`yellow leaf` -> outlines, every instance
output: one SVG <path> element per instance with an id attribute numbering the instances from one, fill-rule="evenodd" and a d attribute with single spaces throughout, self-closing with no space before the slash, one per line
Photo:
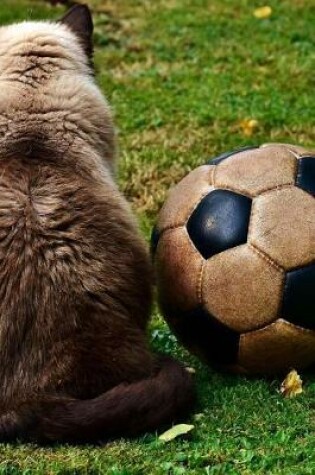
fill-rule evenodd
<path id="1" fill-rule="evenodd" d="M 280 389 L 281 394 L 282 394 L 286 397 L 293 397 L 303 392 L 302 385 L 302 380 L 296 370 L 292 370 L 286 377 L 282 383 Z"/>
<path id="2" fill-rule="evenodd" d="M 197 373 L 196 372 L 195 368 L 191 367 L 185 367 L 185 369 L 188 373 L 193 374 Z"/>
<path id="3" fill-rule="evenodd" d="M 253 13 L 256 18 L 260 19 L 264 19 L 270 17 L 271 13 L 272 15 L 272 10 L 270 6 L 264 6 L 262 7 L 256 8 Z"/>
<path id="4" fill-rule="evenodd" d="M 247 137 L 248 137 L 252 136 L 254 132 L 257 128 L 259 124 L 257 120 L 253 119 L 245 119 L 240 122 L 240 126 L 244 135 Z"/>
<path id="5" fill-rule="evenodd" d="M 168 442 L 178 437 L 179 436 L 187 434 L 189 432 L 194 429 L 194 425 L 183 424 L 179 424 L 174 426 L 159 436 L 159 440 L 166 442 Z"/>

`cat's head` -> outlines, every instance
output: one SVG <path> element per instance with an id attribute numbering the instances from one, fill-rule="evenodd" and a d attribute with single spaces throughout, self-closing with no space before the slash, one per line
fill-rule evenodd
<path id="1" fill-rule="evenodd" d="M 76 150 L 74 155 L 77 159 L 80 151 L 89 146 L 109 162 L 113 163 L 115 135 L 109 106 L 93 79 L 91 65 L 93 24 L 91 14 L 87 6 L 77 4 L 59 21 L 29 21 L 2 27 L 0 31 L 0 150 L 18 151 L 28 155 L 48 150 L 52 153 L 69 158 L 69 153 L 64 155 L 64 150 Z"/>
<path id="2" fill-rule="evenodd" d="M 27 66 L 33 61 L 37 63 L 41 61 L 44 70 L 46 66 L 46 72 L 52 72 L 54 64 L 64 69 L 74 70 L 77 68 L 81 71 L 92 65 L 93 45 L 93 23 L 91 13 L 87 5 L 78 4 L 71 9 L 61 20 L 56 22 L 48 21 L 28 21 L 7 26 L 0 27 L 0 66 L 3 71 L 12 64 L 16 67 L 18 57 L 22 69 L 24 62 Z M 3 64 L 1 58 L 4 58 Z"/>

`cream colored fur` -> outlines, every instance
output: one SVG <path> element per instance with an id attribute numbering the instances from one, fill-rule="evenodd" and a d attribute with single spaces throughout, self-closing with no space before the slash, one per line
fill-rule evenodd
<path id="1" fill-rule="evenodd" d="M 112 167 L 115 153 L 114 134 L 109 106 L 97 88 L 84 51 L 74 33 L 65 24 L 45 22 L 25 22 L 0 28 L 0 155 L 14 154 L 20 151 L 32 154 L 33 150 L 24 150 L 28 145 L 27 137 L 42 141 L 46 150 L 65 154 L 65 160 L 82 153 L 89 154 L 89 159 L 97 165 L 97 173 L 104 174 L 104 168 L 99 161 L 108 164 Z"/>

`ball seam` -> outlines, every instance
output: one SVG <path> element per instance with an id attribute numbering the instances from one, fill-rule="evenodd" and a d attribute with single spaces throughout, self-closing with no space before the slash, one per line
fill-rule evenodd
<path id="1" fill-rule="evenodd" d="M 262 327 L 256 329 L 245 331 L 243 331 L 240 335 L 240 339 L 244 335 L 250 334 L 251 333 L 262 332 L 266 330 L 269 327 L 275 326 L 278 322 L 282 322 L 291 327 L 296 328 L 304 332 L 315 336 L 315 331 L 307 328 L 302 327 L 289 321 L 282 317 L 279 317 L 275 320 L 267 324 Z"/>
<path id="2" fill-rule="evenodd" d="M 202 261 L 201 264 L 198 276 L 196 287 L 196 293 L 198 302 L 202 305 L 204 304 L 203 300 L 202 283 L 203 277 L 203 273 L 205 261 Z"/>
<path id="3" fill-rule="evenodd" d="M 283 274 L 285 273 L 285 269 L 279 264 L 261 250 L 253 243 L 249 241 L 248 245 L 256 254 L 264 260 L 270 265 L 274 268 L 276 269 Z"/>
<path id="4" fill-rule="evenodd" d="M 290 188 L 295 186 L 295 178 L 294 181 L 290 182 L 280 185 L 276 185 L 263 190 L 256 196 L 259 197 L 263 195 L 272 191 L 281 191 L 279 190 Z"/>

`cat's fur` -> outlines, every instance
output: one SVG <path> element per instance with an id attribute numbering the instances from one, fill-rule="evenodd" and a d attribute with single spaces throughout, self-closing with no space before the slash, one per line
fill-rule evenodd
<path id="1" fill-rule="evenodd" d="M 127 204 L 114 183 L 115 137 L 109 108 L 96 85 L 90 67 L 92 21 L 87 7 L 77 6 L 61 22 L 29 22 L 0 28 L 0 442 L 20 438 L 28 440 L 82 442 L 124 435 L 134 435 L 170 422 L 189 407 L 193 398 L 191 377 L 181 365 L 172 359 L 153 356 L 147 345 L 146 326 L 150 311 L 152 271 L 146 247 L 140 236 Z"/>

